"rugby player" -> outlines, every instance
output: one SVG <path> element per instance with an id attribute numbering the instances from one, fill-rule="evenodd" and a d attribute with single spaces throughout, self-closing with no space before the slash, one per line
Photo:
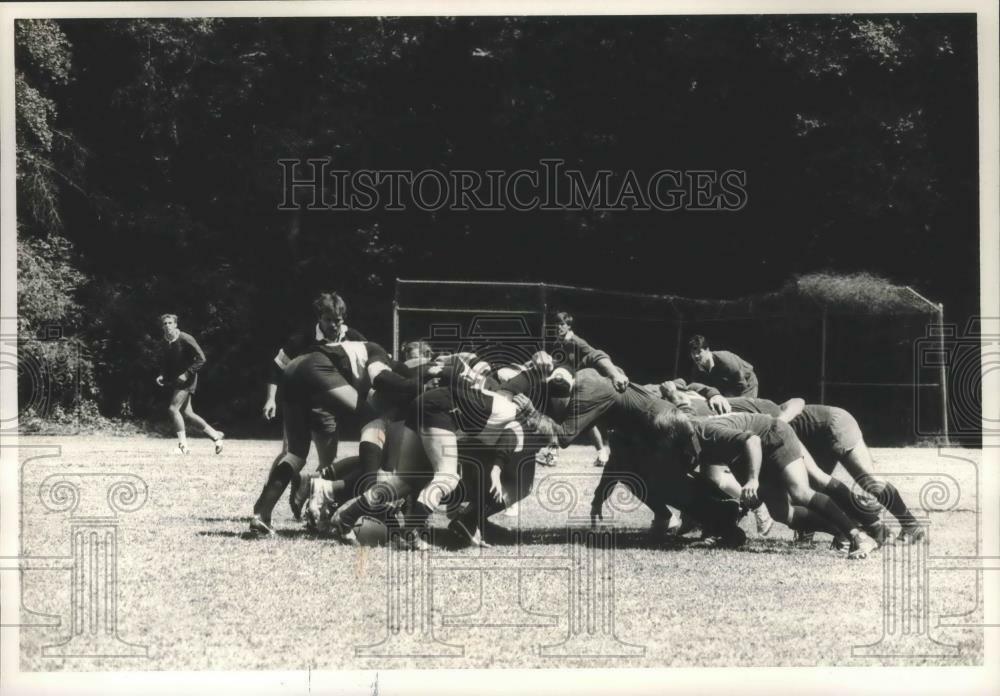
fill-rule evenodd
<path id="1" fill-rule="evenodd" d="M 704 336 L 695 335 L 688 342 L 690 356 L 693 364 L 692 382 L 699 382 L 719 390 L 724 397 L 739 396 L 756 397 L 758 393 L 758 381 L 752 365 L 734 353 L 722 350 L 712 351 Z"/>
<path id="2" fill-rule="evenodd" d="M 594 520 L 600 519 L 604 503 L 617 482 L 629 485 L 654 512 L 654 532 L 669 519 L 669 505 L 688 513 L 735 546 L 743 542 L 742 531 L 737 528 L 738 506 L 713 493 L 710 487 L 684 479 L 693 466 L 672 448 L 672 421 L 677 415 L 677 408 L 635 384 L 629 384 L 623 392 L 617 391 L 609 380 L 588 367 L 577 372 L 571 383 L 571 393 L 567 404 L 557 402 L 534 407 L 545 410 L 541 430 L 552 432 L 560 447 L 566 448 L 585 430 L 600 422 L 615 430 L 614 446 L 593 499 L 591 513 Z M 637 480 L 645 481 L 645 488 L 636 484 Z"/>
<path id="3" fill-rule="evenodd" d="M 265 401 L 262 411 L 265 420 L 272 420 L 277 413 L 277 402 L 278 388 L 283 378 L 283 372 L 292 360 L 313 347 L 322 344 L 331 345 L 345 340 L 360 341 L 366 340 L 362 334 L 346 324 L 347 304 L 337 292 L 320 293 L 312 303 L 316 323 L 304 330 L 293 334 L 284 342 L 269 365 Z M 317 410 L 312 413 L 311 436 L 317 450 L 320 466 L 335 459 L 339 443 L 336 418 L 333 414 Z M 301 506 L 295 495 L 303 488 L 300 471 L 295 470 L 291 482 L 289 500 L 294 519 L 299 519 Z M 282 449 L 272 462 L 268 475 L 269 480 L 288 451 L 287 434 L 283 432 Z"/>
<path id="4" fill-rule="evenodd" d="M 860 529 L 830 497 L 811 488 L 801 444 L 788 424 L 771 416 L 749 413 L 733 413 L 728 415 L 697 418 L 680 417 L 690 424 L 691 442 L 703 475 L 724 489 L 728 484 L 726 477 L 730 470 L 744 482 L 739 494 L 742 503 L 751 509 L 762 500 L 766 502 L 776 518 L 794 530 L 839 532 L 849 539 L 849 559 L 864 558 L 878 546 L 877 542 Z"/>
<path id="5" fill-rule="evenodd" d="M 459 453 L 458 436 L 478 437 L 487 443 L 495 442 L 501 428 L 508 422 L 531 415 L 524 400 L 518 403 L 496 391 L 498 384 L 482 375 L 483 369 L 477 370 L 460 359 L 455 361 L 455 373 L 449 385 L 424 392 L 410 405 L 402 427 L 389 429 L 386 442 L 387 469 L 392 472 L 361 495 L 344 504 L 333 514 L 332 526 L 341 539 L 348 543 L 355 543 L 352 526 L 364 514 L 379 515 L 394 501 L 404 497 L 414 490 L 419 490 L 416 503 L 408 513 L 406 522 L 408 543 L 417 550 L 428 548 L 425 533 L 429 516 L 458 485 Z"/>
<path id="6" fill-rule="evenodd" d="M 591 367 L 610 379 L 616 390 L 623 391 L 630 381 L 624 371 L 614 363 L 606 352 L 595 348 L 573 331 L 574 318 L 569 312 L 559 311 L 554 313 L 553 318 L 557 334 L 557 339 L 549 351 L 556 363 L 568 366 L 574 372 L 580 369 Z M 605 442 L 604 434 L 598 426 L 594 426 L 588 433 L 597 451 L 594 466 L 605 466 L 610 455 L 610 449 Z"/>
<path id="7" fill-rule="evenodd" d="M 856 419 L 847 410 L 837 407 L 806 403 L 800 399 L 790 400 L 784 409 L 770 401 L 759 399 L 741 399 L 732 404 L 735 411 L 767 413 L 771 415 L 784 410 L 784 417 L 814 461 L 817 471 L 810 471 L 810 477 L 818 482 L 831 478 L 835 487 L 840 482 L 830 476 L 838 463 L 865 492 L 897 519 L 901 529 L 898 539 L 906 544 L 923 539 L 924 532 L 910 511 L 898 489 L 890 482 L 875 478 L 873 459 Z M 879 515 L 863 502 L 852 498 L 850 513 L 868 519 L 870 525 L 879 519 Z"/>
<path id="8" fill-rule="evenodd" d="M 205 355 L 195 339 L 187 333 L 180 331 L 177 324 L 177 316 L 173 314 L 162 314 L 159 319 L 165 343 L 161 356 L 160 364 L 161 372 L 155 381 L 159 386 L 170 388 L 172 392 L 168 409 L 178 440 L 177 451 L 185 455 L 189 453 L 186 436 L 185 418 L 208 435 L 215 444 L 215 454 L 222 453 L 224 433 L 213 428 L 193 410 L 193 396 L 197 389 L 199 372 L 205 364 Z"/>

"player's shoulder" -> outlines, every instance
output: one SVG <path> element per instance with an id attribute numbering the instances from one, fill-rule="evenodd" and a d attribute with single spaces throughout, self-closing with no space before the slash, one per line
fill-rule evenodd
<path id="1" fill-rule="evenodd" d="M 359 331 L 351 327 L 347 327 L 343 340 L 350 341 L 367 341 L 366 337 Z"/>

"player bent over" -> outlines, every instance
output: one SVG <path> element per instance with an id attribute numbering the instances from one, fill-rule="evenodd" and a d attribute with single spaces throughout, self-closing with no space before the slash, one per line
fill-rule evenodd
<path id="1" fill-rule="evenodd" d="M 188 454 L 185 426 L 185 418 L 207 434 L 215 444 L 215 454 L 221 454 L 223 447 L 224 433 L 215 429 L 194 412 L 192 403 L 198 382 L 198 373 L 205 364 L 205 355 L 195 339 L 190 335 L 179 330 L 177 323 L 177 316 L 173 314 L 164 314 L 159 319 L 165 343 L 161 357 L 161 373 L 155 380 L 159 386 L 172 388 L 172 394 L 168 410 L 173 423 L 178 440 L 178 451 L 183 454 Z"/>
<path id="2" fill-rule="evenodd" d="M 738 462 L 734 474 L 744 482 L 741 490 L 728 490 L 749 508 L 762 500 L 767 503 L 775 517 L 793 529 L 807 531 L 833 531 L 843 533 L 850 541 L 848 559 L 865 558 L 878 544 L 857 526 L 828 496 L 813 489 L 810 485 L 801 445 L 789 425 L 772 417 L 758 414 L 730 414 L 725 416 L 690 419 L 693 449 L 702 467 L 702 473 L 723 488 L 729 486 L 727 467 L 728 462 Z"/>
<path id="3" fill-rule="evenodd" d="M 763 413 L 788 422 L 803 446 L 811 483 L 833 497 L 844 511 L 864 524 L 867 531 L 881 543 L 886 541 L 887 528 L 880 524 L 879 507 L 886 509 L 896 518 L 901 528 L 899 540 L 907 544 L 923 538 L 923 533 L 899 491 L 892 483 L 875 478 L 873 458 L 864 440 L 861 429 L 853 415 L 839 407 L 805 403 L 802 399 L 791 399 L 780 405 L 765 399 L 738 398 L 730 400 L 734 412 Z M 832 474 L 838 462 L 872 500 L 858 499 Z M 809 533 L 799 533 L 800 540 L 809 540 Z"/>
<path id="4" fill-rule="evenodd" d="M 358 497 L 341 506 L 334 514 L 332 522 L 335 530 L 344 542 L 354 543 L 352 526 L 364 514 L 379 516 L 393 502 L 413 491 L 419 491 L 416 503 L 406 518 L 408 543 L 417 550 L 427 548 L 426 527 L 429 516 L 440 504 L 443 498 L 457 489 L 459 464 L 458 435 L 487 437 L 507 423 L 524 415 L 526 410 L 494 390 L 497 383 L 485 382 L 478 373 L 466 366 L 451 385 L 424 392 L 412 403 L 402 428 L 389 430 L 386 446 L 387 468 L 393 472 Z"/>

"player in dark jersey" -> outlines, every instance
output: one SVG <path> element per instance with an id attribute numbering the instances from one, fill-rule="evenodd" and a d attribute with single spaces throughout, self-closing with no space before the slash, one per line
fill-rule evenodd
<path id="1" fill-rule="evenodd" d="M 573 331 L 574 318 L 569 312 L 559 311 L 554 313 L 552 321 L 556 328 L 557 338 L 548 351 L 552 356 L 556 365 L 564 365 L 574 372 L 580 369 L 592 368 L 610 379 L 616 390 L 624 391 L 629 382 L 627 375 L 619 366 L 614 363 L 605 351 L 593 347 Z M 595 466 L 605 466 L 610 455 L 610 449 L 605 442 L 606 435 L 597 425 L 589 430 L 589 436 L 597 451 Z"/>
<path id="2" fill-rule="evenodd" d="M 224 433 L 213 428 L 193 410 L 193 396 L 197 389 L 199 372 L 205 364 L 205 355 L 195 339 L 190 335 L 179 330 L 177 324 L 177 316 L 173 314 L 164 314 L 159 319 L 165 343 L 160 362 L 161 371 L 155 382 L 160 386 L 170 388 L 172 392 L 168 409 L 178 440 L 177 452 L 188 454 L 185 424 L 185 418 L 207 434 L 215 444 L 215 454 L 222 453 Z"/>
<path id="3" fill-rule="evenodd" d="M 811 483 L 833 497 L 843 510 L 863 523 L 867 531 L 881 543 L 885 541 L 887 529 L 880 523 L 879 507 L 886 508 L 901 525 L 900 541 L 909 542 L 921 539 L 923 533 L 898 490 L 891 482 L 875 479 L 873 459 L 864 441 L 861 429 L 852 415 L 842 408 L 806 403 L 801 398 L 792 398 L 780 405 L 767 399 L 747 398 L 735 398 L 730 400 L 733 412 L 762 413 L 776 417 L 789 423 L 804 447 L 808 471 Z M 867 500 L 855 496 L 831 474 L 839 462 L 844 469 L 871 499 Z M 696 397 L 689 400 L 697 415 L 703 415 L 704 408 Z M 672 391 L 668 386 L 665 391 Z"/>
<path id="4" fill-rule="evenodd" d="M 623 483 L 633 488 L 654 512 L 654 529 L 670 516 L 667 505 L 686 511 L 714 532 L 724 535 L 733 546 L 741 543 L 736 525 L 738 506 L 711 492 L 711 488 L 700 484 L 693 485 L 684 478 L 689 471 L 686 460 L 678 456 L 671 443 L 672 421 L 677 415 L 677 408 L 635 384 L 630 384 L 620 393 L 609 380 L 588 367 L 572 376 L 571 393 L 567 403 L 556 401 L 542 405 L 552 423 L 546 429 L 551 429 L 561 447 L 568 447 L 580 433 L 600 422 L 615 430 L 614 445 L 592 503 L 592 518 L 600 518 L 603 505 L 616 483 Z M 645 482 L 645 487 L 631 484 L 638 479 Z"/>
<path id="5" fill-rule="evenodd" d="M 865 558 L 878 544 L 856 525 L 831 498 L 811 487 L 803 456 L 803 447 L 788 424 L 773 417 L 760 414 L 735 413 L 722 416 L 690 419 L 693 445 L 703 474 L 723 487 L 729 484 L 726 477 L 730 469 L 744 482 L 739 494 L 742 503 L 751 508 L 763 499 L 767 503 L 775 517 L 793 529 L 841 532 L 850 540 L 849 559 Z"/>
<path id="6" fill-rule="evenodd" d="M 711 351 L 704 336 L 696 335 L 690 339 L 688 344 L 691 359 L 694 366 L 691 381 L 703 383 L 719 390 L 724 397 L 739 396 L 757 397 L 758 393 L 758 382 L 752 365 L 734 353 L 727 351 Z"/>
<path id="7" fill-rule="evenodd" d="M 729 400 L 733 413 L 755 413 L 769 415 L 790 424 L 803 446 L 803 457 L 810 483 L 816 489 L 830 496 L 845 513 L 860 523 L 867 533 L 882 545 L 888 537 L 888 529 L 881 521 L 877 510 L 878 504 L 873 500 L 859 500 L 848 487 L 831 475 L 839 457 L 844 450 L 842 445 L 845 438 L 838 437 L 832 432 L 835 413 L 828 407 L 811 407 L 799 398 L 790 399 L 780 405 L 767 399 L 735 397 Z M 658 386 L 667 399 L 686 412 L 698 416 L 709 416 L 712 412 L 700 394 L 705 393 L 695 385 L 691 391 L 680 391 L 671 383 L 665 383 Z M 808 541 L 812 539 L 812 532 L 796 531 L 796 541 Z M 838 534 L 834 546 L 846 545 L 846 539 Z M 846 438 L 849 442 L 856 442 L 855 438 Z M 898 506 L 903 505 L 897 494 Z M 899 521 L 905 524 L 905 516 Z M 820 458 L 825 463 L 818 465 Z"/>

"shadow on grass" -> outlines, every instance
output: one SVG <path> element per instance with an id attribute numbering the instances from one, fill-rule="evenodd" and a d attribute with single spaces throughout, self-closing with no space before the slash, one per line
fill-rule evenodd
<path id="1" fill-rule="evenodd" d="M 233 516 L 231 517 L 197 517 L 196 520 L 203 522 L 224 522 L 229 523 L 233 522 L 240 523 L 249 523 L 253 518 L 249 516 Z"/>

